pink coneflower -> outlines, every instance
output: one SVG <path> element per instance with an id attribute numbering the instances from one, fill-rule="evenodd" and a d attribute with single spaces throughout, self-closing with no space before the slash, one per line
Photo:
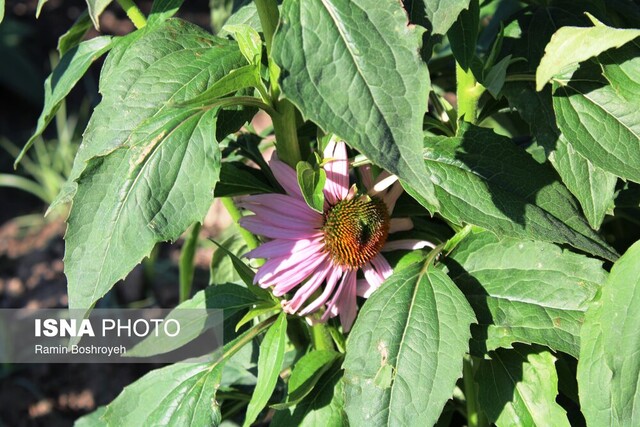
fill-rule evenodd
<path id="1" fill-rule="evenodd" d="M 356 296 L 368 297 L 392 272 L 391 266 L 381 254 L 382 250 L 414 249 L 432 245 L 428 242 L 414 240 L 386 241 L 389 233 L 411 229 L 413 225 L 409 218 L 391 218 L 391 214 L 402 189 L 396 177 L 384 172 L 374 181 L 369 167 L 360 168 L 362 181 L 367 190 L 367 194 L 359 194 L 355 185 L 349 186 L 349 166 L 345 143 L 332 139 L 324 152 L 324 169 L 327 177 L 324 189 L 325 200 L 323 213 L 316 212 L 306 204 L 299 187 L 296 172 L 289 166 L 273 157 L 269 163 L 275 177 L 287 193 L 245 196 L 238 205 L 256 214 L 241 218 L 241 225 L 248 230 L 271 240 L 246 254 L 247 258 L 265 258 L 266 262 L 257 272 L 254 282 L 264 288 L 273 287 L 274 296 L 282 296 L 296 288 L 293 298 L 282 301 L 283 309 L 290 314 L 308 315 L 325 306 L 325 311 L 320 320 L 324 321 L 339 314 L 344 331 L 348 331 L 353 323 L 357 310 Z M 362 270 L 364 279 L 357 279 L 358 270 Z"/>

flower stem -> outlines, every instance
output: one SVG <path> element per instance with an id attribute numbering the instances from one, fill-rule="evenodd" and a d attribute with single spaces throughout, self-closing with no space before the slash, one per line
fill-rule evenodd
<path id="1" fill-rule="evenodd" d="M 281 92 L 278 79 L 280 72 L 279 68 L 273 60 L 271 53 L 273 38 L 279 19 L 279 13 L 276 0 L 255 0 L 255 3 L 262 27 L 265 39 L 268 58 L 268 69 L 269 73 L 271 102 L 276 112 L 270 112 L 273 123 L 277 146 L 278 155 L 280 159 L 295 169 L 296 165 L 302 158 L 297 132 L 296 119 L 296 110 L 293 104 L 285 99 L 280 99 Z"/>
<path id="2" fill-rule="evenodd" d="M 249 249 L 254 249 L 259 246 L 259 242 L 255 236 L 250 232 L 244 228 L 240 226 L 238 222 L 242 215 L 230 197 L 221 197 L 220 199 L 223 205 L 226 209 L 237 226 L 240 234 L 246 243 Z"/>
<path id="3" fill-rule="evenodd" d="M 458 110 L 458 117 L 467 122 L 471 123 L 475 123 L 477 119 L 478 102 L 485 89 L 480 83 L 478 83 L 470 68 L 466 72 L 456 61 L 457 96 Z"/>
<path id="4" fill-rule="evenodd" d="M 311 328 L 311 333 L 312 341 L 313 345 L 316 350 L 335 350 L 332 337 L 325 323 L 315 323 Z"/>
<path id="5" fill-rule="evenodd" d="M 473 358 L 467 354 L 463 360 L 463 380 L 467 414 L 467 425 L 470 427 L 487 427 L 486 419 L 480 411 L 479 403 L 477 399 L 478 395 L 478 392 L 474 378 L 475 370 L 473 364 Z"/>
<path id="6" fill-rule="evenodd" d="M 144 15 L 134 2 L 133 0 L 116 0 L 124 10 L 129 18 L 137 29 L 143 28 L 147 23 L 146 17 Z"/>
<path id="7" fill-rule="evenodd" d="M 191 296 L 192 285 L 194 274 L 194 260 L 201 224 L 195 221 L 186 239 L 181 251 L 179 262 L 179 302 L 181 303 L 187 300 Z"/>

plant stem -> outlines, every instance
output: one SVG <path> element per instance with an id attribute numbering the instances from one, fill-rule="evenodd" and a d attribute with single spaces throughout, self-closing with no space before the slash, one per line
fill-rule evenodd
<path id="1" fill-rule="evenodd" d="M 335 350 L 332 337 L 325 323 L 315 323 L 311 328 L 311 333 L 312 341 L 313 345 L 316 350 Z"/>
<path id="2" fill-rule="evenodd" d="M 147 23 L 146 17 L 132 0 L 116 0 L 124 10 L 129 18 L 137 29 L 143 28 Z"/>
<path id="3" fill-rule="evenodd" d="M 485 89 L 482 85 L 478 83 L 471 70 L 464 71 L 456 61 L 457 96 L 458 110 L 458 117 L 463 120 L 470 123 L 475 123 L 477 119 L 478 102 Z"/>
<path id="4" fill-rule="evenodd" d="M 237 226 L 240 234 L 246 243 L 249 249 L 254 249 L 259 246 L 259 242 L 255 236 L 250 232 L 244 228 L 239 225 L 239 219 L 242 218 L 242 215 L 230 197 L 221 197 L 220 199 L 222 203 L 226 209 Z"/>
<path id="5" fill-rule="evenodd" d="M 295 169 L 297 163 L 302 159 L 300 147 L 298 139 L 296 121 L 296 109 L 287 99 L 280 99 L 281 93 L 278 80 L 280 72 L 279 68 L 272 58 L 271 53 L 273 38 L 279 19 L 279 13 L 276 0 L 255 0 L 256 6 L 265 38 L 268 58 L 268 65 L 270 85 L 271 102 L 275 110 L 274 114 L 270 112 L 273 123 L 276 140 L 278 155 L 280 159 Z"/>
<path id="6" fill-rule="evenodd" d="M 486 427 L 487 425 L 486 421 L 482 413 L 479 412 L 479 404 L 477 400 L 478 395 L 474 378 L 473 358 L 467 354 L 463 360 L 463 374 L 464 392 L 466 401 L 467 417 L 467 425 L 470 427 Z"/>
<path id="7" fill-rule="evenodd" d="M 194 260 L 201 224 L 197 222 L 193 224 L 193 225 L 186 239 L 181 251 L 179 262 L 179 302 L 181 303 L 185 301 L 190 297 L 191 293 L 194 274 Z"/>

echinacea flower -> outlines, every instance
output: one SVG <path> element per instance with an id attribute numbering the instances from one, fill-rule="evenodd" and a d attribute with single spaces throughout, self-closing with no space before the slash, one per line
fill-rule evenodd
<path id="1" fill-rule="evenodd" d="M 345 143 L 332 139 L 324 152 L 326 182 L 323 190 L 325 198 L 323 213 L 319 213 L 308 206 L 298 185 L 296 171 L 274 156 L 269 163 L 275 177 L 287 194 L 264 194 L 245 196 L 238 205 L 256 214 L 243 217 L 239 223 L 248 230 L 271 240 L 246 254 L 247 258 L 263 258 L 267 260 L 259 269 L 253 281 L 264 288 L 271 288 L 274 296 L 282 296 L 296 289 L 295 294 L 289 299 L 282 302 L 283 309 L 290 314 L 307 315 L 325 307 L 321 322 L 338 315 L 345 332 L 351 328 L 357 312 L 357 296 L 367 297 L 391 275 L 392 268 L 382 254 L 382 250 L 414 249 L 433 245 L 428 242 L 413 240 L 386 242 L 390 233 L 411 229 L 413 225 L 409 218 L 390 218 L 396 202 L 403 190 L 396 177 L 384 172 L 374 181 L 369 167 L 360 167 L 362 181 L 368 192 L 360 195 L 355 185 L 349 186 L 349 164 Z M 360 269 L 364 278 L 358 279 Z"/>

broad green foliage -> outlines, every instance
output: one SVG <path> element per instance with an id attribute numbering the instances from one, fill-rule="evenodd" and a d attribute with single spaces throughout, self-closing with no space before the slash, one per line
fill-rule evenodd
<path id="1" fill-rule="evenodd" d="M 616 259 L 616 254 L 589 226 L 586 220 L 582 218 L 578 207 L 565 187 L 558 183 L 551 169 L 534 161 L 530 156 L 507 139 L 498 135 L 487 129 L 470 126 L 457 137 L 430 137 L 425 140 L 424 158 L 427 169 L 436 185 L 436 192 L 441 204 L 440 213 L 446 218 L 457 223 L 466 222 L 486 228 L 500 235 L 537 239 L 550 242 L 566 243 L 608 259 Z M 408 191 L 417 196 L 412 186 Z"/>
<path id="2" fill-rule="evenodd" d="M 508 238 L 499 238 L 491 233 L 474 231 L 458 245 L 454 252 L 444 261 L 450 276 L 462 291 L 475 311 L 479 324 L 471 327 L 475 337 L 472 343 L 479 355 L 499 347 L 510 347 L 513 342 L 536 343 L 577 356 L 580 348 L 580 328 L 584 318 L 584 314 L 599 288 L 606 281 L 606 273 L 601 262 L 563 250 L 553 244 Z"/>
<path id="3" fill-rule="evenodd" d="M 533 347 L 528 352 L 521 345 L 510 351 L 500 350 L 489 353 L 490 359 L 480 361 L 476 379 L 482 392 L 479 396 L 482 407 L 490 422 L 495 423 L 498 427 L 525 426 L 570 426 L 565 412 L 556 402 L 558 380 L 554 364 L 555 360 L 552 354 L 537 347 Z"/>
<path id="4" fill-rule="evenodd" d="M 366 302 L 348 339 L 346 359 L 343 366 L 345 370 L 345 406 L 351 426 L 380 425 L 411 425 L 417 420 L 427 426 L 436 422 L 445 403 L 451 396 L 456 380 L 462 375 L 462 356 L 468 349 L 469 325 L 475 321 L 473 313 L 463 295 L 447 275 L 432 267 L 419 263 L 397 272 Z"/>
<path id="5" fill-rule="evenodd" d="M 109 7 L 124 8 L 137 30 L 125 35 L 91 37 L 109 0 L 87 0 L 87 10 L 58 42 L 61 59 L 45 83 L 44 109 L 22 153 L 6 143 L 12 156 L 24 155 L 54 118 L 60 124 L 61 104 L 97 59 L 108 52 L 100 73 L 100 102 L 93 111 L 66 183 L 51 207 L 70 202 L 64 262 L 70 308 L 89 310 L 162 242 L 175 241 L 190 229 L 180 249 L 180 303 L 170 314 L 187 332 L 178 339 L 153 334 L 128 351 L 128 356 L 146 356 L 177 349 L 211 328 L 220 328 L 224 346 L 203 358 L 156 369 L 124 389 L 114 401 L 77 421 L 77 425 L 141 426 L 186 425 L 360 426 L 431 425 L 510 426 L 579 425 L 585 418 L 588 426 L 639 425 L 640 334 L 640 242 L 640 129 L 640 6 L 631 1 L 391 0 L 212 0 L 212 32 L 172 16 L 182 8 L 183 0 L 154 0 L 146 17 L 133 0 L 120 0 Z M 353 197 L 381 197 L 390 208 L 389 237 L 373 254 L 354 276 L 316 281 L 312 257 L 289 258 L 311 249 L 250 233 L 249 206 L 277 210 L 277 217 L 264 216 L 264 227 L 283 228 L 292 194 L 301 192 L 291 210 L 291 234 L 309 227 L 299 216 L 306 212 L 320 234 L 330 205 L 325 190 L 360 189 Z M 197 248 L 212 248 L 211 242 L 199 242 L 199 225 L 217 197 L 236 223 L 214 237 L 208 287 L 191 292 Z M 322 150 L 330 139 L 346 141 L 351 180 L 323 168 Z M 19 67 L 9 18 L 0 28 L 0 50 Z M 320 295 L 333 301 L 302 317 L 298 313 Z M 358 224 L 351 216 L 343 237 L 362 243 L 371 236 L 351 234 Z M 42 145 L 19 164 L 36 177 L 34 162 Z M 271 148 L 292 169 L 268 160 Z M 353 313 L 357 315 L 349 332 L 340 324 Z M 268 281 L 287 294 L 276 297 Z M 99 304 L 114 304 L 115 292 Z M 38 0 L 38 15 L 47 0 Z M 152 256 L 144 271 L 156 265 Z"/>
<path id="6" fill-rule="evenodd" d="M 640 416 L 635 409 L 640 402 L 640 390 L 637 385 L 640 374 L 640 337 L 638 333 L 640 326 L 640 314 L 637 309 L 640 302 L 640 243 L 636 243 L 614 264 L 607 282 L 603 288 L 599 300 L 588 310 L 581 336 L 582 344 L 578 366 L 578 379 L 580 399 L 588 426 L 609 425 L 615 426 L 640 424 Z"/>
<path id="7" fill-rule="evenodd" d="M 296 105 L 304 116 L 318 124 L 323 130 L 337 134 L 366 155 L 375 163 L 395 174 L 415 187 L 429 209 L 435 209 L 439 206 L 433 192 L 433 185 L 426 175 L 424 167 L 415 156 L 422 143 L 421 129 L 429 88 L 428 70 L 418 57 L 420 31 L 406 24 L 406 16 L 399 2 L 376 2 L 368 0 L 346 1 L 292 0 L 284 3 L 281 23 L 274 40 L 273 55 L 280 68 L 283 94 Z"/>

